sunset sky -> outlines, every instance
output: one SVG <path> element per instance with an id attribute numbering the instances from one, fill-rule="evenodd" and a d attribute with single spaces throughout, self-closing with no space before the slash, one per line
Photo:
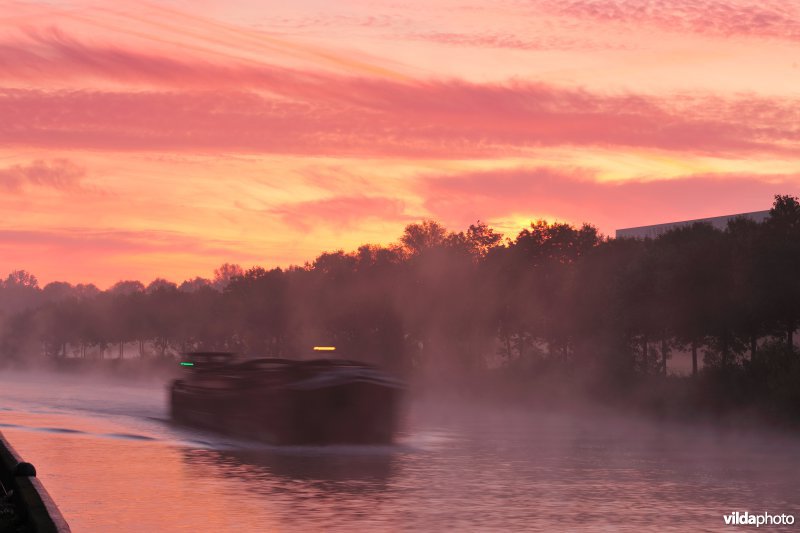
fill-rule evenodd
<path id="1" fill-rule="evenodd" d="M 800 3 L 783 1 L 659 0 L 505 0 L 483 1 L 305 0 L 195 0 L 162 2 L 0 1 L 0 276 L 20 267 L 47 281 L 93 282 L 104 288 L 121 279 L 210 277 L 223 261 L 270 267 L 304 263 L 323 251 L 394 242 L 408 223 L 431 217 L 458 231 L 480 218 L 512 237 L 533 218 L 593 224 L 608 235 L 616 228 L 770 208 L 773 195 L 800 193 Z"/>

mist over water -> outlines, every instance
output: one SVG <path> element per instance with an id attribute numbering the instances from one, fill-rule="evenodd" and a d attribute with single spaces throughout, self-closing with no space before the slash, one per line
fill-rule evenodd
<path id="1" fill-rule="evenodd" d="M 274 531 L 329 530 L 353 531 L 532 530 L 724 530 L 723 515 L 735 511 L 800 514 L 799 437 L 777 433 L 730 431 L 623 417 L 591 409 L 555 412 L 479 407 L 430 399 L 409 405 L 404 431 L 394 446 L 271 447 L 171 425 L 166 420 L 165 388 L 159 384 L 135 385 L 112 382 L 101 384 L 75 377 L 4 373 L 0 378 L 0 429 L 26 459 L 36 464 L 39 475 L 75 531 Z"/>

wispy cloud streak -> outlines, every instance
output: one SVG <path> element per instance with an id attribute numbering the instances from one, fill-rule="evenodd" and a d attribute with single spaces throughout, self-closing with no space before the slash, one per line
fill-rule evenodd
<path id="1" fill-rule="evenodd" d="M 648 24 L 671 31 L 696 33 L 726 37 L 737 36 L 769 37 L 795 41 L 800 40 L 800 10 L 796 3 L 777 0 L 762 0 L 758 2 L 737 0 L 539 0 L 532 5 L 545 8 L 550 12 L 570 17 L 617 23 Z"/>
<path id="2" fill-rule="evenodd" d="M 715 174 L 683 176 L 677 179 L 631 180 L 620 182 L 599 182 L 592 169 L 540 167 L 423 177 L 420 182 L 425 207 L 436 217 L 456 226 L 462 226 L 479 218 L 487 219 L 529 215 L 534 217 L 543 212 L 574 222 L 593 222 L 608 230 L 621 227 L 767 209 L 775 194 L 796 194 L 800 192 L 800 175 L 759 175 Z"/>
<path id="3" fill-rule="evenodd" d="M 405 204 L 399 199 L 356 195 L 344 197 L 336 197 L 286 204 L 268 210 L 269 214 L 276 215 L 280 217 L 287 226 L 306 231 L 316 225 L 323 225 L 328 228 L 340 229 L 347 229 L 369 220 L 394 221 L 411 221 L 412 218 L 404 214 Z"/>
<path id="4" fill-rule="evenodd" d="M 404 80 L 298 69 L 245 59 L 226 61 L 115 46 L 84 43 L 57 28 L 27 30 L 25 39 L 0 41 L 0 83 L 19 88 L 0 90 L 0 141 L 31 146 L 124 150 L 128 149 L 253 151 L 301 154 L 436 157 L 510 153 L 538 146 L 573 145 L 636 147 L 708 153 L 797 153 L 800 143 L 800 101 L 761 98 L 751 95 L 728 96 L 675 94 L 655 96 L 625 92 L 609 94 L 532 82 L 476 83 L 459 80 Z M 59 89 L 29 89 L 51 83 Z"/>
<path id="5" fill-rule="evenodd" d="M 0 186 L 10 192 L 16 192 L 31 186 L 65 191 L 74 190 L 80 187 L 80 182 L 86 173 L 85 169 L 66 159 L 56 159 L 51 161 L 37 160 L 27 165 L 15 165 L 0 169 Z"/>
<path id="6" fill-rule="evenodd" d="M 608 96 L 535 84 L 480 85 L 457 81 L 405 84 L 363 79 L 286 79 L 266 86 L 282 94 L 270 96 L 251 91 L 171 91 L 0 90 L 0 141 L 10 144 L 56 148 L 252 151 L 295 154 L 440 157 L 508 154 L 530 147 L 564 145 L 640 147 L 700 153 L 797 153 L 800 140 L 800 104 L 753 98 L 729 99 L 707 96 L 673 102 L 667 99 L 630 95 Z"/>
<path id="7" fill-rule="evenodd" d="M 119 254 L 146 254 L 150 253 L 169 254 L 232 255 L 239 257 L 258 257 L 258 254 L 248 254 L 242 251 L 240 242 L 204 238 L 199 236 L 164 230 L 139 230 L 101 229 L 91 227 L 75 228 L 0 229 L 0 247 L 11 246 L 19 248 L 31 247 L 58 252 L 68 252 L 72 254 L 90 253 Z"/>

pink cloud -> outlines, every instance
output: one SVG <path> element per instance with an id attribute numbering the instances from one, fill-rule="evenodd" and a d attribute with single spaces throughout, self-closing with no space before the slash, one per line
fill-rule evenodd
<path id="1" fill-rule="evenodd" d="M 626 47 L 620 44 L 613 44 L 592 40 L 584 36 L 570 36 L 563 34 L 541 34 L 534 37 L 517 35 L 511 32 L 503 31 L 464 32 L 448 31 L 428 31 L 403 34 L 401 38 L 424 41 L 453 46 L 463 46 L 479 48 L 490 48 L 520 50 L 598 50 L 621 49 Z"/>
<path id="2" fill-rule="evenodd" d="M 419 192 L 425 199 L 425 205 L 434 217 L 453 227 L 462 227 L 478 219 L 490 220 L 515 215 L 537 217 L 543 212 L 574 223 L 589 222 L 598 225 L 603 231 L 610 232 L 617 228 L 719 215 L 768 209 L 775 194 L 800 194 L 800 175 L 697 175 L 674 179 L 615 182 L 596 182 L 592 171 L 587 169 L 520 168 L 519 169 L 446 176 L 429 176 L 421 179 Z"/>
<path id="3" fill-rule="evenodd" d="M 401 200 L 380 197 L 358 196 L 348 196 L 285 204 L 269 210 L 270 214 L 278 215 L 286 225 L 299 230 L 307 230 L 319 225 L 337 229 L 350 228 L 369 219 L 386 221 L 411 220 L 404 212 L 405 205 Z"/>
<path id="4" fill-rule="evenodd" d="M 729 37 L 735 35 L 778 38 L 795 41 L 800 39 L 800 10 L 795 3 L 777 0 L 748 1 L 710 0 L 641 0 L 637 1 L 615 0 L 540 0 L 534 4 L 561 15 L 598 21 L 619 22 L 654 25 L 670 31 L 688 32 Z"/>
<path id="5" fill-rule="evenodd" d="M 711 97 L 697 99 L 692 108 L 671 108 L 666 101 L 634 96 L 603 96 L 536 85 L 481 86 L 459 82 L 397 84 L 367 80 L 330 80 L 330 92 L 301 102 L 237 91 L 125 92 L 0 90 L 0 141 L 13 145 L 61 148 L 227 151 L 251 151 L 298 154 L 437 157 L 507 155 L 531 146 L 580 145 L 643 147 L 701 153 L 796 153 L 800 139 L 797 109 L 790 102 L 760 101 L 729 101 Z"/>
<path id="6" fill-rule="evenodd" d="M 63 191 L 74 190 L 80 187 L 80 182 L 86 173 L 85 169 L 66 159 L 55 159 L 51 161 L 37 160 L 27 165 L 16 165 L 0 169 L 0 187 L 4 188 L 9 191 L 18 191 L 25 187 L 31 186 L 55 189 Z"/>
<path id="7" fill-rule="evenodd" d="M 429 157 L 508 155 L 535 146 L 572 145 L 639 147 L 706 153 L 797 153 L 800 140 L 800 102 L 756 97 L 721 98 L 710 95 L 655 97 L 627 93 L 605 94 L 518 81 L 480 84 L 457 80 L 400 81 L 376 77 L 360 77 L 296 70 L 272 65 L 230 61 L 224 64 L 110 47 L 87 46 L 57 30 L 29 33 L 35 47 L 20 41 L 0 44 L 0 81 L 33 83 L 55 81 L 77 83 L 79 88 L 54 90 L 0 89 L 0 140 L 10 144 L 59 148 L 252 151 L 300 154 Z M 97 90 L 80 89 L 98 79 L 127 84 L 125 88 Z"/>
<path id="8" fill-rule="evenodd" d="M 500 21 L 483 20 L 486 27 L 479 29 L 457 29 L 459 19 L 452 17 L 454 7 L 439 8 L 446 12 L 444 24 L 432 17 L 413 18 L 396 13 L 372 15 L 320 15 L 312 17 L 283 18 L 271 18 L 266 26 L 270 29 L 285 32 L 303 32 L 308 34 L 333 31 L 340 32 L 357 32 L 361 29 L 376 30 L 382 38 L 403 41 L 409 40 L 429 42 L 452 46 L 524 50 L 621 49 L 622 45 L 605 43 L 584 35 L 569 35 L 563 32 L 530 31 L 530 27 L 525 28 L 529 31 L 519 32 L 509 29 L 502 17 Z M 491 7 L 464 5 L 454 9 L 470 12 L 477 8 L 492 11 Z M 512 8 L 511 17 L 518 17 L 519 11 Z M 413 15 L 420 15 L 412 7 L 408 6 Z"/>
<path id="9" fill-rule="evenodd" d="M 153 52 L 143 52 L 118 46 L 100 45 L 88 46 L 57 27 L 51 27 L 44 29 L 26 29 L 25 38 L 0 42 L 0 79 L 11 81 L 16 79 L 34 82 L 63 82 L 71 80 L 85 81 L 87 77 L 127 83 L 142 83 L 185 88 L 200 87 L 209 88 L 263 85 L 279 85 L 282 77 L 291 74 L 287 69 L 265 66 L 261 68 L 227 57 L 224 64 L 201 59 L 197 53 L 183 54 L 181 59 Z"/>
<path id="10" fill-rule="evenodd" d="M 60 254 L 66 252 L 72 255 L 94 254 L 163 253 L 191 253 L 217 255 L 236 253 L 237 257 L 243 255 L 239 250 L 241 242 L 227 241 L 162 230 L 135 230 L 80 228 L 71 228 L 51 229 L 0 229 L 0 248 L 10 247 L 21 248 L 38 248 Z M 250 254 L 253 258 L 258 256 Z"/>
<path id="11" fill-rule="evenodd" d="M 254 252 L 252 244 L 208 238 L 204 235 L 195 235 L 170 231 L 101 229 L 86 227 L 66 228 L 0 229 L 0 273 L 22 268 L 36 274 L 42 284 L 56 280 L 64 280 L 72 282 L 93 282 L 104 288 L 121 279 L 139 279 L 144 280 L 165 276 L 171 279 L 184 279 L 203 273 L 207 274 L 224 262 L 241 262 L 264 263 L 266 255 Z"/>

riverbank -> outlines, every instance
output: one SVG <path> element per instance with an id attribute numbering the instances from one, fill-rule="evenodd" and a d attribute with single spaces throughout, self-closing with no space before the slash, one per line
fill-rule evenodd
<path id="1" fill-rule="evenodd" d="M 788 383 L 772 389 L 763 386 L 763 381 L 746 368 L 736 367 L 729 369 L 712 369 L 700 372 L 697 376 L 675 375 L 637 376 L 635 380 L 613 381 L 588 373 L 578 374 L 553 368 L 537 372 L 501 368 L 447 382 L 437 379 L 412 381 L 412 394 L 427 400 L 438 399 L 451 404 L 463 403 L 503 409 L 534 409 L 560 411 L 602 412 L 646 417 L 656 421 L 672 421 L 698 426 L 739 429 L 746 431 L 768 428 L 779 431 L 800 432 L 800 394 L 785 393 L 792 390 Z"/>
<path id="2" fill-rule="evenodd" d="M 598 408 L 623 414 L 640 414 L 658 420 L 673 420 L 696 424 L 708 424 L 724 427 L 752 427 L 765 426 L 800 432 L 800 388 L 791 386 L 792 373 L 778 373 L 765 379 L 763 369 L 740 365 L 725 369 L 703 369 L 697 376 L 675 375 L 652 375 L 623 380 L 589 372 L 577 373 L 573 369 L 556 365 L 540 365 L 536 367 L 517 368 L 510 366 L 459 374 L 450 372 L 415 374 L 407 378 L 409 400 L 456 402 L 502 408 L 512 407 L 566 410 Z M 79 380 L 84 383 L 161 386 L 182 375 L 183 371 L 174 357 L 108 359 L 68 358 L 40 360 L 34 365 L 3 367 L 0 372 L 25 373 L 59 379 Z"/>
<path id="3" fill-rule="evenodd" d="M 9 364 L 2 367 L 0 371 L 37 374 L 41 373 L 55 375 L 72 376 L 90 379 L 91 377 L 127 382 L 164 382 L 176 378 L 181 375 L 181 369 L 176 359 L 171 357 L 125 358 L 103 359 L 78 358 L 62 358 L 40 359 L 24 364 L 13 365 Z"/>

